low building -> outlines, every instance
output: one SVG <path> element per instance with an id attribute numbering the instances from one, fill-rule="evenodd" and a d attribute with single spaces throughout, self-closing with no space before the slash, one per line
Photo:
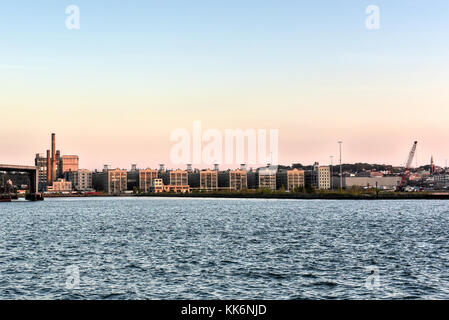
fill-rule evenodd
<path id="1" fill-rule="evenodd" d="M 72 184 L 73 189 L 77 191 L 91 191 L 93 187 L 92 184 L 92 172 L 86 169 L 79 169 L 81 170 L 73 171 L 69 171 L 65 173 L 65 176 L 66 180 L 71 182 Z"/>
<path id="2" fill-rule="evenodd" d="M 383 189 L 394 189 L 400 184 L 401 180 L 401 176 L 386 176 L 382 177 L 343 177 L 342 180 L 343 184 L 343 188 L 359 187 L 376 188 Z M 336 188 L 340 188 L 340 177 L 333 177 L 333 184 Z"/>
<path id="3" fill-rule="evenodd" d="M 53 182 L 52 186 L 48 186 L 47 188 L 47 192 L 52 193 L 71 192 L 72 190 L 72 183 L 71 181 L 67 181 L 63 179 L 60 178 Z"/>
<path id="4" fill-rule="evenodd" d="M 167 192 L 182 193 L 189 193 L 190 189 L 189 185 L 164 185 L 163 180 L 164 179 L 158 178 L 153 180 L 152 185 L 150 188 L 150 192 L 157 193 Z"/>

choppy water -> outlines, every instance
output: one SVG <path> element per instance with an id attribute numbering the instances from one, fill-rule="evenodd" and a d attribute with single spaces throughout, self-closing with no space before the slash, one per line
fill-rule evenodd
<path id="1" fill-rule="evenodd" d="M 449 201 L 332 201 L 145 198 L 89 198 L 85 199 L 48 199 L 39 203 L 21 202 L 0 204 L 0 299 L 277 299 L 330 298 L 347 299 L 388 298 L 449 299 Z M 371 269 L 374 273 L 366 285 Z M 76 279 L 79 269 L 79 285 Z"/>

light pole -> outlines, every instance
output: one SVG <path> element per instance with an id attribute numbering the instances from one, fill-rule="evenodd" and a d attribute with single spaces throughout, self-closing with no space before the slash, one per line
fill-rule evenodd
<path id="1" fill-rule="evenodd" d="M 340 189 L 344 188 L 343 187 L 343 180 L 342 171 L 343 173 L 342 168 L 342 143 L 343 143 L 342 141 L 338 141 L 339 145 L 340 162 Z"/>
<path id="2" fill-rule="evenodd" d="M 333 188 L 333 156 L 330 156 L 331 162 L 331 169 L 330 167 L 331 171 L 330 177 L 331 191 Z"/>

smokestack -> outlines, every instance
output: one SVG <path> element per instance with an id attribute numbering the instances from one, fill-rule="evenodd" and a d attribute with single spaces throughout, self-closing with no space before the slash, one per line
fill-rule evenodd
<path id="1" fill-rule="evenodd" d="M 50 150 L 47 150 L 47 160 L 46 158 L 47 164 L 47 186 L 51 185 L 52 183 L 52 174 L 51 159 L 51 155 Z"/>
<path id="2" fill-rule="evenodd" d="M 56 181 L 56 152 L 55 137 L 55 133 L 52 133 L 51 138 L 51 151 L 52 155 L 51 160 L 51 165 L 52 171 L 51 169 L 52 175 L 51 174 L 52 181 Z"/>

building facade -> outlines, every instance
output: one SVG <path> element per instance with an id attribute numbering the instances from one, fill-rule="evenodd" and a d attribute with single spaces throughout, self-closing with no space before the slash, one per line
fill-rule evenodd
<path id="1" fill-rule="evenodd" d="M 65 175 L 66 180 L 71 182 L 72 184 L 73 189 L 77 191 L 91 191 L 93 187 L 92 182 L 92 172 L 86 169 L 78 169 L 80 170 L 66 172 Z"/>
<path id="2" fill-rule="evenodd" d="M 316 175 L 316 179 L 317 183 L 316 184 L 316 188 L 322 190 L 329 190 L 331 187 L 331 178 L 330 167 L 328 166 L 321 166 L 317 165 L 314 169 Z"/>
<path id="3" fill-rule="evenodd" d="M 209 191 L 213 191 L 218 189 L 218 171 L 216 170 L 211 170 L 207 169 L 209 170 L 202 170 L 200 173 L 200 189 Z"/>
<path id="4" fill-rule="evenodd" d="M 63 155 L 59 157 L 58 162 L 57 169 L 58 167 L 58 176 L 62 176 L 67 172 L 74 171 L 78 171 L 79 167 L 79 157 L 76 155 Z"/>
<path id="5" fill-rule="evenodd" d="M 277 178 L 276 180 L 277 171 L 275 168 L 271 167 L 263 167 L 265 168 L 260 168 L 257 170 L 257 174 L 258 188 L 263 189 L 265 189 L 276 190 L 277 186 L 276 184 Z"/>
<path id="6" fill-rule="evenodd" d="M 233 170 L 222 171 L 218 173 L 218 187 L 221 189 L 225 189 L 238 191 L 240 190 L 247 189 L 248 187 L 247 170 L 237 169 Z"/>
<path id="7" fill-rule="evenodd" d="M 278 189 L 282 187 L 286 190 L 289 191 L 293 191 L 296 189 L 305 187 L 305 174 L 304 170 L 300 170 L 296 168 L 295 168 L 291 170 L 283 170 L 277 173 L 277 185 Z"/>
<path id="8" fill-rule="evenodd" d="M 329 166 L 321 166 L 316 162 L 313 167 L 313 169 L 305 172 L 305 182 L 306 186 L 314 187 L 312 188 L 322 190 L 327 190 L 331 189 L 331 171 Z"/>
<path id="9" fill-rule="evenodd" d="M 142 169 L 138 170 L 138 175 L 139 189 L 146 192 L 150 191 L 151 188 L 153 184 L 153 181 L 158 178 L 158 171 L 154 169 L 150 169 L 148 168 L 146 169 Z"/>
<path id="10" fill-rule="evenodd" d="M 246 170 L 237 169 L 235 170 L 230 170 L 229 173 L 229 188 L 232 190 L 241 191 L 239 190 L 247 189 L 248 187 L 247 178 L 247 174 Z"/>
<path id="11" fill-rule="evenodd" d="M 169 174 L 169 184 L 173 186 L 182 186 L 189 185 L 188 180 L 188 171 L 177 169 L 178 170 L 170 171 Z"/>
<path id="12" fill-rule="evenodd" d="M 48 183 L 47 179 L 48 175 L 47 170 L 48 170 L 47 157 L 44 157 L 46 156 L 40 154 L 36 154 L 34 163 L 38 170 L 39 180 L 38 178 L 39 184 L 39 190 L 43 192 L 46 188 Z"/>
<path id="13" fill-rule="evenodd" d="M 93 186 L 95 190 L 105 192 L 109 194 L 119 194 L 123 192 L 127 191 L 127 170 L 116 168 L 118 169 L 108 169 L 101 172 L 94 173 L 92 178 L 93 182 Z"/>

